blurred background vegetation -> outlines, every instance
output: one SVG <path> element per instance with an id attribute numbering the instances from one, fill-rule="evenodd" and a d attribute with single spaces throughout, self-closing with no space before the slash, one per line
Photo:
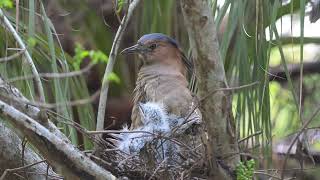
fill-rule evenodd
<path id="1" fill-rule="evenodd" d="M 314 0 L 209 0 L 215 17 L 220 45 L 221 55 L 224 62 L 229 86 L 234 87 L 259 82 L 256 86 L 235 93 L 233 97 L 233 108 L 238 138 L 241 139 L 254 134 L 253 138 L 244 139 L 240 144 L 243 151 L 252 153 L 263 159 L 260 163 L 267 167 L 271 166 L 272 152 L 278 154 L 287 150 L 279 148 L 287 145 L 291 135 L 300 130 L 301 126 L 319 106 L 320 98 L 318 81 L 320 69 L 319 55 L 320 51 L 320 21 L 316 21 L 320 10 L 318 1 Z M 92 149 L 92 143 L 70 126 L 60 122 L 66 119 L 72 120 L 92 131 L 95 127 L 98 99 L 97 93 L 100 88 L 104 71 L 115 33 L 128 5 L 125 0 L 57 0 L 53 1 L 29 0 L 0 0 L 0 6 L 25 42 L 37 68 L 42 73 L 65 73 L 86 69 L 81 75 L 69 77 L 51 78 L 42 77 L 47 103 L 59 103 L 58 107 L 51 109 L 50 117 L 57 120 L 59 126 L 77 146 L 83 149 Z M 134 44 L 138 38 L 144 34 L 155 32 L 167 34 L 177 40 L 188 55 L 189 50 L 188 39 L 179 1 L 167 0 L 145 0 L 138 9 L 129 25 L 121 46 L 123 48 Z M 136 75 L 140 61 L 134 56 L 124 57 L 119 54 L 112 76 L 108 77 L 112 82 L 109 93 L 105 129 L 116 129 L 127 123 L 130 124 L 131 102 L 131 94 L 134 87 Z M 0 75 L 17 87 L 31 100 L 39 101 L 32 78 L 25 78 L 31 75 L 30 68 L 21 56 L 10 61 L 0 61 Z M 5 28 L 0 28 L 0 57 L 7 57 L 20 51 L 15 41 Z M 318 132 L 314 131 L 306 140 L 307 144 L 312 147 L 312 156 L 318 156 L 320 151 Z M 316 130 L 320 125 L 320 116 L 316 116 L 308 127 Z M 89 103 L 82 103 L 71 106 L 66 102 L 85 98 Z"/>

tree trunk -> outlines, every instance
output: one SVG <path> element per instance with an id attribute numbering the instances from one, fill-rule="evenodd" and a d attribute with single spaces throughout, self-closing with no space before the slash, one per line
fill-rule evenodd
<path id="1" fill-rule="evenodd" d="M 217 35 L 211 8 L 210 7 L 207 0 L 181 0 L 181 5 L 184 17 L 185 24 L 188 30 L 190 45 L 192 49 L 192 57 L 195 61 L 195 70 L 198 83 L 198 93 L 201 98 L 207 97 L 204 101 L 201 102 L 201 109 L 207 133 L 208 140 L 206 143 L 207 153 L 210 169 L 210 176 L 214 179 L 233 179 L 235 176 L 234 170 L 239 160 L 238 147 L 237 140 L 235 136 L 235 129 L 231 107 L 231 95 L 226 91 L 215 91 L 215 90 L 227 87 L 224 67 L 220 55 Z M 209 93 L 214 91 L 211 96 L 206 97 Z"/>

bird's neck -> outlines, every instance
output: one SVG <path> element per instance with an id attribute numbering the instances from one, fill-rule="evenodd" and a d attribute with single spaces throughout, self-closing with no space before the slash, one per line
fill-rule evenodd
<path id="1" fill-rule="evenodd" d="M 136 83 L 136 87 L 134 91 L 134 102 L 143 102 L 148 100 L 150 95 L 150 92 L 157 92 L 162 90 L 162 88 L 168 89 L 172 88 L 181 87 L 186 87 L 188 86 L 188 82 L 185 75 L 180 71 L 174 67 L 161 64 L 156 64 L 158 65 L 154 65 L 142 66 L 139 71 Z"/>
<path id="2" fill-rule="evenodd" d="M 182 67 L 178 65 L 176 66 L 172 64 L 166 64 L 162 63 L 164 64 L 157 64 L 147 65 L 143 65 L 140 70 L 138 76 L 144 76 L 142 77 L 149 76 L 147 77 L 158 76 L 171 76 L 178 77 L 184 79 L 186 79 L 186 72 L 185 68 L 180 68 Z"/>

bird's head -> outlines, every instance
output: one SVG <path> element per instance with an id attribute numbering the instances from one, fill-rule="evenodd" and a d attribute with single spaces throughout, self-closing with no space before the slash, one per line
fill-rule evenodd
<path id="1" fill-rule="evenodd" d="M 124 49 L 121 53 L 124 54 L 138 54 L 141 59 L 142 59 L 144 64 L 146 65 L 161 64 L 165 64 L 169 65 L 177 63 L 183 64 L 187 69 L 192 70 L 192 64 L 186 57 L 180 48 L 180 47 L 176 41 L 168 36 L 160 33 L 151 33 L 153 34 L 148 34 L 141 37 L 136 44 L 130 47 Z"/>

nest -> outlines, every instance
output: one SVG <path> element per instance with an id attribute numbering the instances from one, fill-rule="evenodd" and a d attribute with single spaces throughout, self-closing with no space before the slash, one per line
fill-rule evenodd
<path id="1" fill-rule="evenodd" d="M 190 116 L 182 118 L 167 114 L 164 108 L 160 104 L 150 103 L 141 104 L 140 109 L 144 119 L 143 125 L 133 130 L 127 128 L 117 131 L 104 131 L 104 136 L 101 138 L 89 133 L 84 129 L 76 125 L 76 129 L 87 134 L 89 138 L 93 140 L 98 147 L 91 156 L 93 160 L 118 177 L 134 179 L 207 179 L 208 170 L 207 161 L 204 144 L 204 131 L 199 114 L 193 113 L 194 116 Z"/>
<path id="2" fill-rule="evenodd" d="M 131 179 L 206 179 L 207 169 L 205 158 L 204 148 L 200 134 L 199 127 L 197 128 L 192 127 L 181 134 L 179 133 L 173 133 L 169 135 L 144 132 L 137 132 L 131 131 L 127 133 L 140 133 L 142 138 L 148 136 L 149 140 L 139 151 L 131 152 L 125 152 L 113 144 L 110 137 L 114 137 L 115 131 L 111 131 L 107 134 L 109 138 L 99 139 L 100 149 L 94 154 L 99 157 L 99 159 L 95 158 L 96 162 L 97 162 L 106 169 L 118 177 L 125 177 Z M 119 134 L 124 132 L 118 131 Z"/>

